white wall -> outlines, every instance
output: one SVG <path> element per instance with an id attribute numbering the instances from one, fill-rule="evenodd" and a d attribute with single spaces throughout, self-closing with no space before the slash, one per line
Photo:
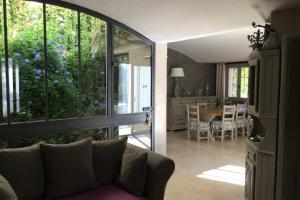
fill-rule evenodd
<path id="1" fill-rule="evenodd" d="M 155 45 L 156 49 L 155 54 L 155 90 L 155 125 L 154 130 L 155 152 L 166 155 L 166 116 L 167 110 L 166 112 L 167 98 L 167 43 L 156 43 Z"/>

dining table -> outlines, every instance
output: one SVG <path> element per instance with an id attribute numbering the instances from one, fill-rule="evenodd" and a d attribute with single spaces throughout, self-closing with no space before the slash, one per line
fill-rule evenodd
<path id="1" fill-rule="evenodd" d="M 223 108 L 217 107 L 213 107 L 215 108 L 200 109 L 199 112 L 200 121 L 204 121 L 211 122 L 214 118 L 219 117 L 221 117 L 223 113 Z"/>
<path id="2" fill-rule="evenodd" d="M 212 107 L 214 108 L 200 109 L 199 112 L 200 121 L 204 121 L 209 122 L 211 129 L 210 133 L 210 137 L 213 141 L 215 140 L 212 129 L 212 121 L 217 117 L 222 117 L 223 113 L 223 108 L 219 107 Z"/>

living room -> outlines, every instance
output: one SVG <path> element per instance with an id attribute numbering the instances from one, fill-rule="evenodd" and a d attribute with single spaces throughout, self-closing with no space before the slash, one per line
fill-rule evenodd
<path id="1" fill-rule="evenodd" d="M 45 0 L 41 1 L 3 0 L 0 4 L 0 54 L 2 59 L 0 83 L 0 199 L 14 200 L 52 199 L 146 199 L 151 200 L 170 199 L 246 199 L 265 200 L 298 199 L 299 173 L 298 129 L 299 116 L 299 87 L 296 83 L 299 75 L 299 2 L 274 0 L 268 1 L 249 0 L 207 1 L 140 1 L 132 0 L 124 2 L 103 0 L 97 2 L 76 0 L 60 1 Z M 232 183 L 232 177 L 214 177 L 221 171 L 238 172 L 240 185 Z M 245 106 L 242 127 L 237 120 L 238 106 Z M 224 122 L 227 106 L 231 108 L 232 123 Z M 196 114 L 196 121 L 190 120 Z"/>

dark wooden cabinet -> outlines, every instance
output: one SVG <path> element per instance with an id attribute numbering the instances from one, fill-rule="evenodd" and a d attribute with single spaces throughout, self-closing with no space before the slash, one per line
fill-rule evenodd
<path id="1" fill-rule="evenodd" d="M 277 166 L 276 187 L 276 200 L 300 200 L 300 121 L 300 85 L 299 81 L 300 75 L 300 34 L 291 34 L 284 37 L 282 44 L 282 63 L 280 96 L 279 119 L 279 126 Z"/>
<path id="2" fill-rule="evenodd" d="M 246 200 L 254 200 L 255 196 L 255 187 L 256 169 L 256 158 L 257 148 L 253 145 L 249 144 L 247 148 L 247 153 L 245 165 L 246 172 L 245 177 L 245 196 Z"/>

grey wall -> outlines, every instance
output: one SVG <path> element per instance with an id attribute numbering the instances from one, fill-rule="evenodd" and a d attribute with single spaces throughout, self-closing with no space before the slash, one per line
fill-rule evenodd
<path id="1" fill-rule="evenodd" d="M 180 88 L 188 90 L 192 92 L 194 97 L 198 88 L 206 88 L 206 84 L 208 83 L 210 88 L 209 91 L 209 96 L 216 96 L 216 64 L 199 63 L 184 55 L 178 52 L 168 48 L 168 56 L 167 65 L 168 69 L 167 88 L 167 93 L 169 98 L 173 93 L 174 89 L 174 78 L 170 78 L 170 72 L 172 67 L 183 67 L 184 69 L 185 77 L 179 79 Z"/>

